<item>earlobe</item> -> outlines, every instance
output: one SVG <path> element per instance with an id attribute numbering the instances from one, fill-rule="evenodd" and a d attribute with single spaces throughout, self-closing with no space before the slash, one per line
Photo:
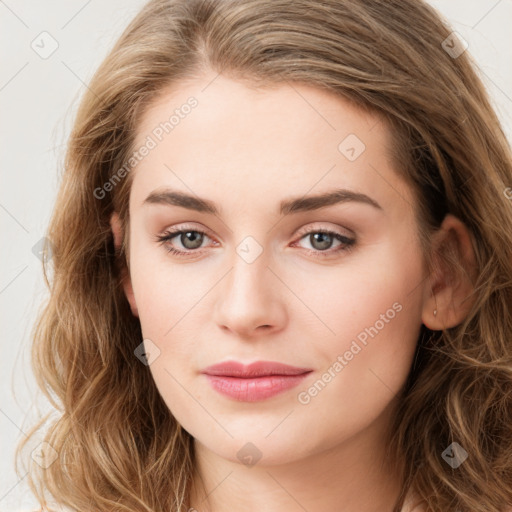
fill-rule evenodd
<path id="1" fill-rule="evenodd" d="M 126 297 L 130 305 L 132 313 L 135 317 L 138 317 L 138 310 L 135 299 L 130 274 L 125 264 L 121 269 L 121 282 Z M 118 213 L 114 212 L 111 216 L 110 223 L 114 241 L 114 245 L 117 250 L 122 246 L 122 231 L 121 222 Z"/>
<path id="2" fill-rule="evenodd" d="M 475 275 L 476 261 L 470 231 L 460 220 L 451 214 L 447 214 L 439 230 L 434 236 L 434 269 L 426 283 L 424 290 L 424 305 L 422 315 L 422 323 L 431 330 L 439 330 L 451 328 L 463 322 L 475 301 L 473 281 Z M 456 265 L 457 261 L 464 268 L 466 272 L 459 270 Z"/>

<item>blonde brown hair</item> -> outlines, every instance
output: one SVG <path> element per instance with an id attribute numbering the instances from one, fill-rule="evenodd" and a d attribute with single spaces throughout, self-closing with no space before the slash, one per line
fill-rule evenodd
<path id="1" fill-rule="evenodd" d="M 326 89 L 382 117 L 393 134 L 395 169 L 414 190 L 419 231 L 430 269 L 434 268 L 430 239 L 448 211 L 464 222 L 472 234 L 477 267 L 472 308 L 461 325 L 437 332 L 422 327 L 413 366 L 402 393 L 389 444 L 389 456 L 405 462 L 402 496 L 412 488 L 425 500 L 429 511 L 502 512 L 512 501 L 512 204 L 505 192 L 512 184 L 511 150 L 467 52 L 452 57 L 442 44 L 452 31 L 432 8 L 421 0 L 150 0 L 127 28 L 95 74 L 82 100 L 69 141 L 62 183 L 48 231 L 53 259 L 42 263 L 51 294 L 34 328 L 33 368 L 40 386 L 60 414 L 57 420 L 41 419 L 29 436 L 46 427 L 45 440 L 58 452 L 59 460 L 44 470 L 33 464 L 29 476 L 31 488 L 45 508 L 48 492 L 56 502 L 77 511 L 186 511 L 194 458 L 192 438 L 176 421 L 159 395 L 148 368 L 133 355 L 142 338 L 139 320 L 132 315 L 120 282 L 127 269 L 127 240 L 116 254 L 109 222 L 113 210 L 118 212 L 126 234 L 131 173 L 100 200 L 94 192 L 105 185 L 130 157 L 140 117 L 159 94 L 181 80 L 192 79 L 208 69 L 260 87 L 287 82 L 303 83 Z M 456 440 L 470 456 L 455 470 L 441 458 L 442 451 Z M 19 456 L 27 441 L 18 447 Z"/>

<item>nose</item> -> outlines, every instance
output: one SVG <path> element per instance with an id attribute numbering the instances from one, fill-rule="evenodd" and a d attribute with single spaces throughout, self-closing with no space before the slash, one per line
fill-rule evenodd
<path id="1" fill-rule="evenodd" d="M 240 337 L 247 338 L 277 332 L 285 327 L 287 316 L 283 295 L 285 287 L 268 266 L 266 258 L 262 255 L 250 264 L 237 255 L 232 268 L 224 279 L 222 285 L 218 287 L 214 319 L 218 326 L 223 330 L 228 331 Z"/>

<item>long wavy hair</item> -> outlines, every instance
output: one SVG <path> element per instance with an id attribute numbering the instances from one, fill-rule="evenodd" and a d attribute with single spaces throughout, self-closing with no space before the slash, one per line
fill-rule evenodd
<path id="1" fill-rule="evenodd" d="M 389 456 L 405 462 L 402 498 L 412 489 L 425 501 L 428 511 L 499 512 L 512 503 L 512 193 L 511 149 L 468 52 L 453 56 L 452 30 L 433 8 L 419 0 L 150 0 L 132 21 L 97 70 L 81 100 L 67 148 L 62 182 L 48 229 L 52 258 L 43 259 L 43 270 L 50 293 L 33 329 L 32 367 L 40 387 L 58 413 L 58 418 L 42 417 L 17 449 L 17 472 L 28 441 L 43 430 L 47 457 L 59 455 L 46 469 L 32 462 L 29 469 L 29 484 L 44 509 L 55 503 L 79 512 L 112 511 L 176 512 L 186 510 L 194 468 L 193 439 L 177 422 L 162 399 L 148 369 L 133 355 L 142 338 L 139 320 L 131 314 L 121 283 L 128 270 L 126 237 L 120 251 L 115 248 L 109 222 L 113 211 L 118 212 L 126 236 L 131 172 L 100 198 L 94 191 L 103 188 L 133 155 L 135 134 L 142 115 L 159 94 L 181 81 L 199 76 L 208 69 L 259 87 L 285 83 L 303 83 L 327 90 L 381 117 L 393 135 L 393 166 L 415 193 L 415 213 L 426 259 L 433 270 L 432 237 L 448 212 L 462 220 L 471 232 L 477 268 L 472 306 L 462 324 L 436 332 L 422 326 L 413 364 L 403 390 L 388 446 Z M 468 458 L 455 470 L 440 455 L 455 440 L 468 452 Z M 467 272 L 455 259 L 444 256 L 455 272 Z"/>

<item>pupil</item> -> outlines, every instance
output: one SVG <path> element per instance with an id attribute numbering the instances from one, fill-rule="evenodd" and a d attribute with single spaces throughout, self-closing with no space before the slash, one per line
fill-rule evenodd
<path id="1" fill-rule="evenodd" d="M 323 250 L 328 249 L 331 244 L 332 240 L 331 239 L 331 235 L 324 233 L 316 233 L 310 236 L 313 238 L 311 240 L 312 246 L 320 250 Z M 316 243 L 319 242 L 319 245 Z"/>
<path id="2" fill-rule="evenodd" d="M 200 246 L 202 242 L 202 236 L 200 233 L 193 231 L 189 232 L 187 232 L 182 234 L 182 239 L 181 241 L 184 246 L 188 249 L 194 249 Z"/>

